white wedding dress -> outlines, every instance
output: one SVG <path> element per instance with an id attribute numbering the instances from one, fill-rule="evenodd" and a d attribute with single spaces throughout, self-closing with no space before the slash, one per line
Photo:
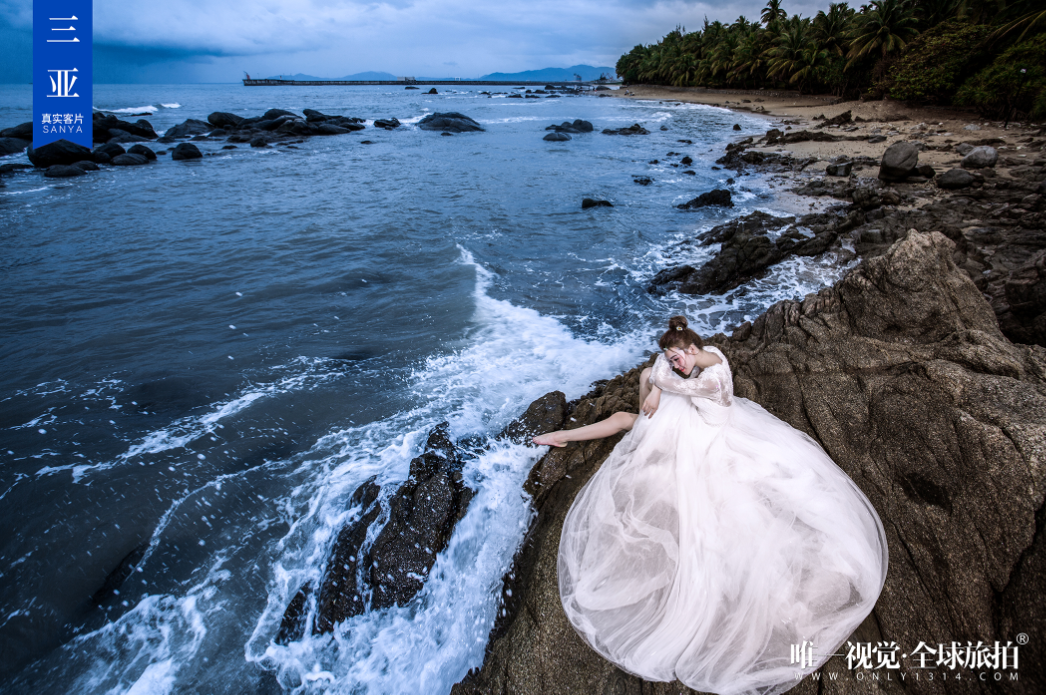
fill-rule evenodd
<path id="1" fill-rule="evenodd" d="M 883 526 L 870 501 L 814 440 L 747 399 L 733 396 L 732 379 L 726 358 L 717 348 L 705 348 L 723 361 L 683 380 L 660 354 L 650 380 L 663 390 L 659 408 L 652 418 L 641 416 L 577 496 L 564 520 L 558 559 L 559 590 L 569 622 L 593 649 L 624 670 L 649 681 L 680 681 L 697 690 L 728 695 L 746 694 L 777 695 L 797 685 L 796 674 L 816 671 L 873 609 L 887 572 L 887 546 Z M 793 644 L 812 643 L 813 663 L 794 663 Z"/>

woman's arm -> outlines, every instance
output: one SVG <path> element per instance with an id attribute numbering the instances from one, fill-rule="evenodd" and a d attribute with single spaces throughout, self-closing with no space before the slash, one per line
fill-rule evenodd
<path id="1" fill-rule="evenodd" d="M 690 397 L 708 398 L 720 403 L 725 402 L 723 386 L 717 375 L 710 374 L 708 378 L 683 379 L 673 372 L 670 364 L 663 354 L 658 355 L 653 367 L 652 378 L 655 386 L 665 391 Z"/>

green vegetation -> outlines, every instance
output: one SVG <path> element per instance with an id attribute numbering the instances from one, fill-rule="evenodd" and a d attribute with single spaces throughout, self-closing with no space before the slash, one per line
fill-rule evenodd
<path id="1" fill-rule="evenodd" d="M 689 33 L 679 25 L 654 45 L 638 45 L 618 60 L 617 71 L 625 82 L 699 87 L 754 89 L 763 88 L 796 89 L 802 92 L 827 92 L 846 97 L 882 96 L 927 103 L 972 105 L 989 117 L 1045 117 L 1046 113 L 1046 13 L 1041 8 L 1041 0 L 873 0 L 856 11 L 843 2 L 831 4 L 812 18 L 787 14 L 780 0 L 769 0 L 755 23 L 742 16 L 730 25 L 706 20 L 701 30 Z"/>

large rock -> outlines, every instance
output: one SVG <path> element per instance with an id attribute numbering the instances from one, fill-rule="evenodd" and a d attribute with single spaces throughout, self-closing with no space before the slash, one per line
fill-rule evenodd
<path id="1" fill-rule="evenodd" d="M 71 165 L 52 165 L 45 171 L 44 176 L 50 178 L 63 178 L 83 176 L 86 173 L 85 169 Z"/>
<path id="2" fill-rule="evenodd" d="M 977 177 L 973 174 L 963 169 L 957 168 L 953 168 L 936 178 L 936 183 L 941 189 L 954 190 L 965 188 L 970 186 L 977 181 Z"/>
<path id="3" fill-rule="evenodd" d="M 78 161 L 91 159 L 93 151 L 83 146 L 64 139 L 61 139 L 34 149 L 30 144 L 27 151 L 27 156 L 35 167 L 46 168 L 55 165 L 69 165 Z"/>
<path id="4" fill-rule="evenodd" d="M 374 127 L 390 130 L 400 127 L 401 123 L 395 118 L 391 118 L 387 119 L 377 119 L 373 122 Z"/>
<path id="5" fill-rule="evenodd" d="M 612 202 L 605 200 L 601 200 L 585 197 L 582 202 L 582 209 L 589 209 L 595 207 L 613 207 Z"/>
<path id="6" fill-rule="evenodd" d="M 112 128 L 108 131 L 110 136 L 107 142 L 115 144 L 123 144 L 145 142 L 150 141 L 150 138 L 134 134 L 116 128 Z"/>
<path id="7" fill-rule="evenodd" d="M 137 154 L 126 153 L 112 158 L 111 164 L 115 166 L 138 166 L 148 164 L 149 160 L 144 156 Z"/>
<path id="8" fill-rule="evenodd" d="M 208 116 L 207 121 L 215 128 L 236 128 L 243 122 L 244 118 L 235 114 L 224 112 L 214 112 Z"/>
<path id="9" fill-rule="evenodd" d="M 262 117 L 263 120 L 275 120 L 285 116 L 290 116 L 296 118 L 301 118 L 296 114 L 286 110 L 273 108 L 275 109 L 270 109 L 265 112 Z"/>
<path id="10" fill-rule="evenodd" d="M 571 136 L 564 132 L 554 132 L 546 134 L 542 139 L 546 141 L 560 142 L 569 141 L 572 139 Z"/>
<path id="11" fill-rule="evenodd" d="M 187 119 L 187 120 L 168 129 L 160 139 L 162 142 L 167 142 L 177 139 L 207 134 L 216 128 L 209 123 L 195 119 Z"/>
<path id="12" fill-rule="evenodd" d="M 483 131 L 479 123 L 469 117 L 456 112 L 436 113 L 427 115 L 419 121 L 418 127 L 423 130 L 450 132 L 457 133 Z"/>
<path id="13" fill-rule="evenodd" d="M 31 140 L 25 140 L 18 138 L 4 136 L 0 138 L 0 156 L 6 156 L 14 154 L 18 154 L 26 150 L 31 144 Z"/>
<path id="14" fill-rule="evenodd" d="M 181 143 L 172 150 L 171 157 L 173 161 L 199 159 L 203 156 L 200 150 L 194 145 L 190 143 Z"/>
<path id="15" fill-rule="evenodd" d="M 708 340 L 726 353 L 734 369 L 735 395 L 751 399 L 818 441 L 870 500 L 887 528 L 890 570 L 876 608 L 850 639 L 862 643 L 895 642 L 906 653 L 922 641 L 928 645 L 1016 643 L 1016 635 L 1046 624 L 1046 604 L 1041 599 L 1046 556 L 1046 349 L 1010 343 L 1000 332 L 992 310 L 968 276 L 951 261 L 956 246 L 941 234 L 910 232 L 881 256 L 864 261 L 833 287 L 799 301 L 782 301 L 729 337 L 718 335 Z M 483 665 L 454 687 L 454 695 L 486 693 L 690 693 L 682 684 L 645 683 L 608 663 L 584 643 L 568 623 L 559 600 L 556 567 L 562 522 L 575 496 L 618 442 L 620 436 L 553 449 L 533 467 L 526 485 L 538 515 L 506 579 L 502 614 L 492 631 Z M 635 412 L 640 366 L 570 406 L 570 428 L 590 424 L 620 410 Z M 830 658 L 819 681 L 804 679 L 791 691 L 797 695 L 843 695 L 853 692 L 855 678 L 843 655 Z M 1046 690 L 1046 673 L 1032 665 L 1046 662 L 1046 644 L 1033 638 L 1020 651 L 1019 677 L 1019 683 L 1007 681 L 1007 692 L 1036 693 Z M 908 677 L 904 685 L 873 685 L 875 691 L 929 695 L 943 692 L 1000 693 L 990 679 L 964 678 L 943 691 L 938 681 Z"/>
<path id="16" fill-rule="evenodd" d="M 31 141 L 33 137 L 33 122 L 26 122 L 13 127 L 0 130 L 0 138 L 12 138 Z"/>
<path id="17" fill-rule="evenodd" d="M 899 142 L 888 147 L 884 154 L 880 164 L 879 179 L 890 182 L 902 181 L 912 174 L 918 165 L 919 150 L 917 146 L 908 142 Z"/>
<path id="18" fill-rule="evenodd" d="M 566 121 L 559 125 L 552 125 L 547 127 L 546 130 L 552 130 L 556 132 L 577 134 L 591 132 L 594 130 L 592 123 L 581 119 L 577 119 L 572 122 Z"/>
<path id="19" fill-rule="evenodd" d="M 127 153 L 144 157 L 150 161 L 155 161 L 157 158 L 156 152 L 145 146 L 140 144 L 135 144 L 128 149 Z"/>
<path id="20" fill-rule="evenodd" d="M 142 119 L 134 123 L 121 120 L 113 115 L 105 115 L 96 111 L 93 116 L 92 127 L 93 142 L 108 142 L 113 136 L 110 130 L 116 130 L 149 140 L 154 140 L 158 137 L 150 122 Z"/>
<path id="21" fill-rule="evenodd" d="M 961 162 L 961 166 L 965 169 L 971 169 L 990 168 L 995 166 L 998 160 L 998 152 L 994 147 L 988 146 L 975 147 L 966 154 Z"/>
<path id="22" fill-rule="evenodd" d="M 725 189 L 714 189 L 714 190 L 703 193 L 697 197 L 683 204 L 677 205 L 677 208 L 685 210 L 691 210 L 709 206 L 733 207 L 730 191 Z"/>

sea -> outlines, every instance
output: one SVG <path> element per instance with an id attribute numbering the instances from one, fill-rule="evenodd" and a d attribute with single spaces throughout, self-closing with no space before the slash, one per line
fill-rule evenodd
<path id="1" fill-rule="evenodd" d="M 702 230 L 757 209 L 781 215 L 784 202 L 767 180 L 720 169 L 714 163 L 731 140 L 765 132 L 768 119 L 709 106 L 580 96 L 515 100 L 511 88 L 438 87 L 439 95 L 392 86 L 245 87 L 238 85 L 95 85 L 95 108 L 133 121 L 146 117 L 158 132 L 218 110 L 251 117 L 273 108 L 366 118 L 365 131 L 260 149 L 208 139 L 195 142 L 204 159 L 107 168 L 76 179 L 49 179 L 32 170 L 6 174 L 0 183 L 0 693 L 270 693 L 443 694 L 480 663 L 498 611 L 501 583 L 534 515 L 521 484 L 544 450 L 492 439 L 533 400 L 556 389 L 572 399 L 646 359 L 670 316 L 683 312 L 702 335 L 727 332 L 782 299 L 799 298 L 837 280 L 847 267 L 829 258 L 793 259 L 724 296 L 652 295 L 650 277 L 669 264 L 706 262 L 718 248 L 691 243 Z M 405 606 L 367 612 L 341 623 L 333 634 L 276 644 L 283 611 L 302 585 L 321 580 L 335 536 L 355 512 L 349 499 L 360 484 L 375 476 L 386 504 L 435 425 L 446 421 L 453 437 L 487 442 L 462 473 L 476 495 L 417 596 Z M 0 129 L 31 120 L 31 86 L 0 84 Z M 418 129 L 418 120 L 434 112 L 461 112 L 486 130 L 447 137 Z M 720 186 L 732 191 L 735 207 L 681 211 L 674 206 Z M 565 142 L 543 141 L 547 125 L 587 119 L 596 129 Z M 395 117 L 404 125 L 390 132 L 371 127 L 373 120 Z M 638 122 L 649 135 L 603 135 Z M 581 208 L 585 197 L 610 201 L 613 207 Z M 29 161 L 21 154 L 0 158 L 0 164 Z"/>

